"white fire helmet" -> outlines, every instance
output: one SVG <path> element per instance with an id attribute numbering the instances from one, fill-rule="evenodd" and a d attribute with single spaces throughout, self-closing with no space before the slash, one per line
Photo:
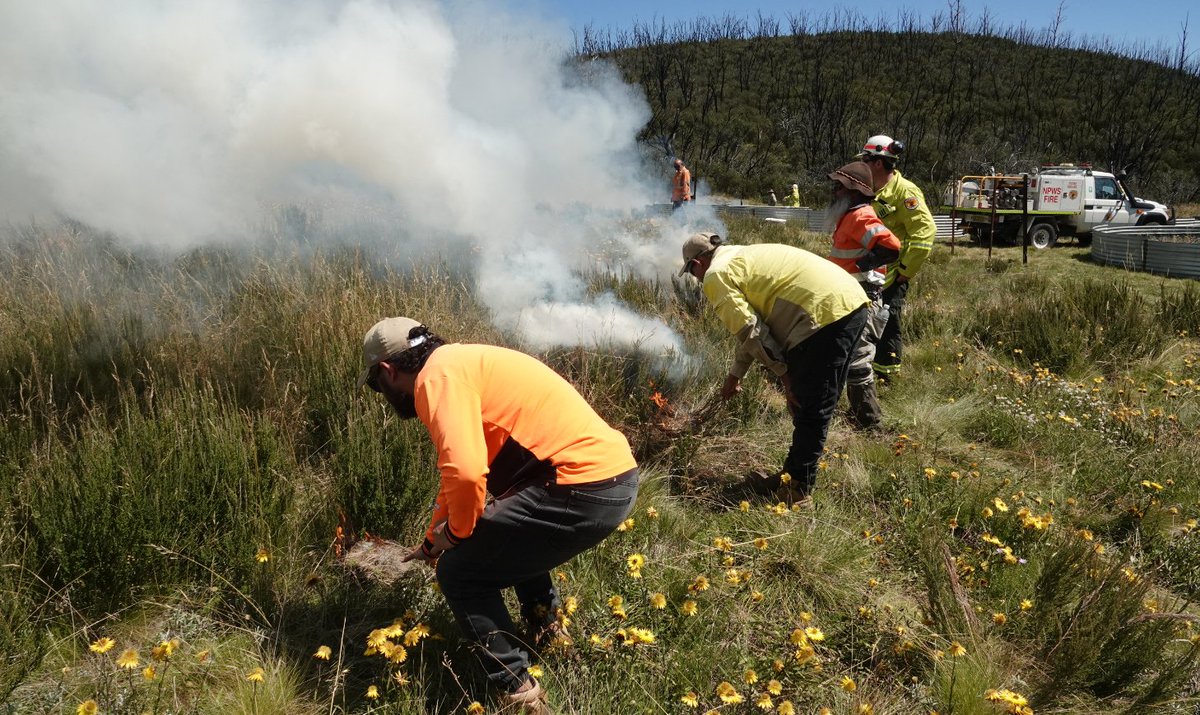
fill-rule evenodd
<path id="1" fill-rule="evenodd" d="M 890 158 L 898 158 L 904 147 L 903 143 L 897 142 L 887 135 L 875 135 L 866 140 L 862 150 L 861 156 L 869 155 L 880 156 Z"/>

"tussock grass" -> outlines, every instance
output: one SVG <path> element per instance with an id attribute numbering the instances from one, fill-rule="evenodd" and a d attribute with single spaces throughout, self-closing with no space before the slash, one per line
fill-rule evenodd
<path id="1" fill-rule="evenodd" d="M 691 712 L 681 697 L 727 713 L 762 712 L 790 701 L 798 712 L 1002 713 L 984 694 L 1001 687 L 1023 694 L 1036 711 L 1091 713 L 1180 709 L 1197 695 L 1200 483 L 1198 293 L 1195 285 L 1091 265 L 1077 248 L 1037 252 L 1025 267 L 1016 249 L 999 249 L 991 265 L 975 247 L 939 247 L 909 295 L 905 374 L 880 390 L 890 434 L 872 439 L 835 418 L 812 513 L 749 498 L 735 488 L 746 470 L 780 464 L 791 432 L 786 408 L 773 381 L 756 369 L 734 401 L 708 409 L 733 347 L 687 281 L 658 282 L 596 270 L 585 277 L 590 287 L 663 319 L 680 333 L 696 369 L 678 380 L 638 353 L 560 348 L 540 354 L 629 437 L 643 468 L 644 485 L 631 524 L 557 573 L 575 646 L 544 653 L 539 664 L 553 700 L 564 713 Z M 322 248 L 305 216 L 288 214 L 261 251 L 217 246 L 174 257 L 132 249 L 75 225 L 21 229 L 0 250 L 0 267 L 12 278 L 0 286 L 0 495 L 0 699 L 21 712 L 68 712 L 92 697 L 103 711 L 463 713 L 471 703 L 494 704 L 438 593 L 420 577 L 383 587 L 338 565 L 331 544 L 342 514 L 352 530 L 415 543 L 438 479 L 424 430 L 352 390 L 362 332 L 383 315 L 417 315 L 450 340 L 517 344 L 490 326 L 468 276 L 453 262 L 409 265 L 351 244 Z M 728 233 L 737 243 L 779 241 L 822 252 L 827 239 L 783 225 L 736 221 Z M 364 654 L 369 636 L 399 620 L 402 662 Z M 126 648 L 137 648 L 142 666 L 126 672 L 114 660 Z M 169 660 L 152 661 L 151 649 L 174 638 L 180 644 Z M 108 654 L 88 651 L 104 636 L 118 643 Z M 627 566 L 633 554 L 646 559 L 639 578 Z"/>

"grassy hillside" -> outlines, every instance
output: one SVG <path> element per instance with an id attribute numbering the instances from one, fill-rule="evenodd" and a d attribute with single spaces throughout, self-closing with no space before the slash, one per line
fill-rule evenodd
<path id="1" fill-rule="evenodd" d="M 1141 194 L 1172 204 L 1200 199 L 1200 150 L 1193 138 L 1200 132 L 1200 71 L 1182 44 L 1178 53 L 1073 40 L 1066 31 L 1033 31 L 1023 26 L 1005 28 L 986 15 L 970 23 L 961 14 L 924 24 L 913 18 L 873 23 L 851 16 L 814 21 L 799 15 L 787 27 L 763 17 L 756 28 L 732 17 L 670 26 L 638 26 L 620 34 L 585 32 L 578 45 L 582 57 L 610 57 L 629 80 L 643 87 L 653 115 L 642 136 L 658 157 L 679 155 L 718 192 L 753 200 L 798 181 L 811 202 L 823 200 L 824 174 L 850 157 L 868 136 L 884 133 L 907 142 L 903 171 L 930 190 L 951 177 L 968 173 L 1021 172 L 1046 162 L 1089 162 L 1101 169 L 1126 170 Z"/>
<path id="2" fill-rule="evenodd" d="M 625 529 L 559 572 L 575 645 L 544 655 L 541 676 L 562 712 L 1098 713 L 1191 711 L 1200 695 L 1200 487 L 1195 465 L 1200 463 L 1200 291 L 1192 284 L 1098 267 L 1073 247 L 1039 252 L 1025 268 L 1012 248 L 988 263 L 980 249 L 941 245 L 912 292 L 906 374 L 881 391 L 889 435 L 866 438 L 836 419 L 812 514 L 743 498 L 729 488 L 746 469 L 779 463 L 789 434 L 783 399 L 756 369 L 741 396 L 693 430 L 685 418 L 704 406 L 724 370 L 731 345 L 689 287 L 597 273 L 591 281 L 677 326 L 703 371 L 676 385 L 635 356 L 566 349 L 542 355 L 632 439 L 646 477 L 636 512 Z M 0 495 L 0 712 L 72 713 L 91 699 L 101 713 L 454 713 L 492 711 L 476 668 L 433 585 L 420 577 L 381 587 L 339 566 L 332 545 L 340 511 L 360 530 L 411 542 L 421 533 L 437 477 L 421 426 L 398 422 L 378 400 L 351 390 L 362 332 L 379 316 L 417 315 L 454 341 L 512 342 L 487 326 L 462 277 L 430 264 L 397 274 L 383 258 L 349 250 L 297 258 L 283 245 L 250 259 L 232 250 L 205 249 L 174 259 L 130 252 L 99 236 L 68 226 L 24 231 L 0 251 L 4 282 L 0 290 Z M 822 250 L 822 236 L 748 222 L 730 226 L 736 242 L 785 242 Z M 373 635 L 405 648 L 368 648 Z"/>

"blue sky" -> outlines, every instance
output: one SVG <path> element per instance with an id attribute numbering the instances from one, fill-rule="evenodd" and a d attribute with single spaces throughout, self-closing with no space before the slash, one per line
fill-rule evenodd
<path id="1" fill-rule="evenodd" d="M 803 12 L 817 16 L 836 8 L 853 8 L 868 18 L 895 17 L 899 8 L 909 8 L 925 19 L 948 9 L 946 0 L 916 0 L 898 3 L 881 0 L 861 0 L 844 4 L 797 2 L 758 3 L 729 0 L 697 0 L 669 2 L 649 0 L 509 0 L 514 6 L 533 10 L 545 18 L 563 22 L 576 31 L 590 23 L 598 27 L 628 28 L 635 21 L 651 21 L 661 17 L 670 23 L 700 16 L 719 18 L 729 14 L 753 19 L 760 12 L 786 20 L 787 15 Z M 1193 0 L 1157 0 L 1149 2 L 1131 2 L 1127 0 L 1068 0 L 1064 5 L 1065 27 L 1076 37 L 1083 35 L 1106 36 L 1118 43 L 1161 43 L 1170 48 L 1177 48 L 1183 23 L 1189 19 L 1190 32 L 1189 45 L 1200 49 L 1200 5 Z M 963 2 L 971 18 L 977 17 L 986 6 L 999 24 L 1025 25 L 1039 29 L 1050 25 L 1058 9 L 1058 0 L 1013 0 L 980 2 L 976 1 Z M 1192 59 L 1200 56 L 1192 49 Z"/>

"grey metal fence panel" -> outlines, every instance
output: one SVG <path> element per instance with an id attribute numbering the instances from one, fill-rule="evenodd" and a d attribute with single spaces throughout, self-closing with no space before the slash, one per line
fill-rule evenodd
<path id="1" fill-rule="evenodd" d="M 1092 258 L 1097 262 L 1181 278 L 1200 278 L 1200 221 L 1179 221 L 1175 226 L 1101 227 L 1093 231 Z"/>

